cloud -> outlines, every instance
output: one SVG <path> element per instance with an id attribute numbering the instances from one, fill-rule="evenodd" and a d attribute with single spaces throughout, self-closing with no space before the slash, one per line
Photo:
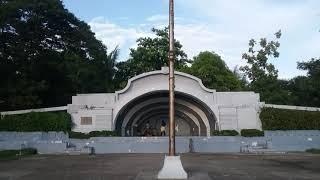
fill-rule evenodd
<path id="1" fill-rule="evenodd" d="M 316 0 L 294 1 L 278 1 L 246 0 L 239 1 L 229 0 L 200 0 L 196 1 L 190 0 L 176 0 L 176 5 L 188 12 L 193 12 L 193 16 L 202 17 L 202 22 L 208 23 L 206 32 L 223 37 L 219 39 L 213 40 L 198 39 L 197 41 L 199 46 L 208 47 L 213 47 L 218 53 L 222 53 L 228 65 L 232 67 L 236 64 L 243 63 L 243 60 L 240 60 L 241 54 L 247 50 L 247 44 L 249 39 L 253 38 L 258 39 L 262 37 L 273 38 L 273 33 L 280 29 L 284 33 L 280 41 L 281 45 L 280 50 L 280 58 L 274 62 L 280 73 L 280 78 L 289 78 L 300 74 L 304 74 L 304 72 L 296 70 L 296 61 L 310 57 L 319 56 L 319 46 L 316 41 L 320 38 L 320 33 L 316 32 L 320 25 L 318 19 L 319 10 L 320 2 Z M 199 48 L 194 45 L 194 50 Z"/>
<path id="2" fill-rule="evenodd" d="M 205 50 L 217 52 L 226 62 L 231 69 L 238 65 L 242 65 L 246 62 L 240 58 L 242 54 L 248 50 L 248 41 L 252 38 L 258 39 L 264 37 L 270 40 L 274 38 L 274 33 L 281 28 L 283 35 L 280 41 L 281 45 L 280 49 L 280 58 L 273 62 L 279 70 L 279 74 L 281 78 L 289 78 L 306 72 L 296 70 L 296 61 L 307 60 L 313 57 L 319 56 L 320 23 L 318 22 L 320 1 L 315 0 L 295 1 L 283 1 L 245 0 L 241 1 L 227 0 L 176 0 L 176 9 L 188 13 L 183 18 L 180 14 L 175 17 L 176 22 L 175 27 L 175 36 L 182 44 L 185 51 L 190 58 Z M 101 40 L 110 48 L 120 45 L 123 60 L 128 57 L 128 49 L 136 46 L 135 40 L 140 37 L 153 36 L 150 30 L 152 27 L 163 28 L 167 26 L 168 20 L 168 16 L 163 14 L 155 14 L 146 18 L 141 22 L 126 26 L 121 26 L 102 17 L 93 18 L 89 23 L 97 38 Z"/>
<path id="3" fill-rule="evenodd" d="M 158 15 L 154 15 L 147 18 L 146 20 L 150 22 L 153 22 L 166 21 L 168 20 L 168 16 L 167 15 L 163 15 L 157 14 Z"/>
<path id="4" fill-rule="evenodd" d="M 98 17 L 94 18 L 88 23 L 95 34 L 96 38 L 102 41 L 108 48 L 109 49 L 113 49 L 118 46 L 120 48 L 121 52 L 120 58 L 121 60 L 125 60 L 128 56 L 129 50 L 129 48 L 134 47 L 135 47 L 136 43 L 136 40 L 140 37 L 145 37 L 154 36 L 151 33 L 142 29 L 137 28 L 127 28 L 108 21 L 106 18 L 102 17 Z"/>

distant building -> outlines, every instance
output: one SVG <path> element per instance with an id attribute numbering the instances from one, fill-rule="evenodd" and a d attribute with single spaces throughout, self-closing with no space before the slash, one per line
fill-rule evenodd
<path id="1" fill-rule="evenodd" d="M 162 121 L 168 122 L 168 110 L 169 106 L 168 89 L 168 68 L 164 66 L 161 70 L 149 72 L 134 77 L 129 80 L 127 86 L 123 89 L 114 93 L 98 94 L 80 94 L 72 97 L 72 104 L 68 104 L 68 111 L 71 115 L 75 126 L 73 131 L 82 132 L 109 130 L 113 130 L 119 132 L 123 136 L 135 136 L 142 135 L 147 123 L 155 133 L 160 133 L 160 127 Z M 176 110 L 175 114 L 176 124 L 176 135 L 209 136 L 213 130 L 224 130 L 261 129 L 261 122 L 259 118 L 260 101 L 259 94 L 252 92 L 220 92 L 204 87 L 201 80 L 189 74 L 179 72 L 175 72 L 175 80 Z"/>

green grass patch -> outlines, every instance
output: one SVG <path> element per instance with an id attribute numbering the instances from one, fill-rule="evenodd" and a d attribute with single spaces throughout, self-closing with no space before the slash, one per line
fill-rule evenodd
<path id="1" fill-rule="evenodd" d="M 306 152 L 314 154 L 320 154 L 320 149 L 317 149 L 313 148 L 311 149 L 307 149 Z"/>
<path id="2" fill-rule="evenodd" d="M 32 148 L 25 148 L 27 149 L 17 150 L 6 150 L 0 151 L 0 160 L 10 160 L 19 159 L 19 158 L 33 155 L 37 154 L 37 150 Z"/>

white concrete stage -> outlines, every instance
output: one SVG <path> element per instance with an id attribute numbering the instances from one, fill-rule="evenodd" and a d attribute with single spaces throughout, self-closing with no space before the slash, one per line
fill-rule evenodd
<path id="1" fill-rule="evenodd" d="M 116 131 L 123 136 L 135 136 L 143 134 L 144 129 L 147 123 L 156 135 L 158 135 L 162 121 L 168 124 L 168 68 L 164 66 L 161 70 L 144 73 L 130 79 L 125 88 L 114 93 L 96 94 L 81 94 L 72 97 L 72 104 L 68 104 L 68 111 L 71 115 L 72 119 L 75 124 L 74 131 L 81 132 L 99 131 L 106 130 Z M 175 71 L 176 113 L 176 132 L 178 136 L 210 136 L 213 130 L 224 130 L 261 129 L 261 123 L 259 119 L 259 112 L 261 105 L 259 94 L 252 92 L 218 92 L 215 90 L 206 88 L 198 78 L 188 74 Z"/>

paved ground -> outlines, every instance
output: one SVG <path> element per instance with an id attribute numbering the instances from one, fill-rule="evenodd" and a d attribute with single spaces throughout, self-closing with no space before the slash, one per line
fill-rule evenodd
<path id="1" fill-rule="evenodd" d="M 164 155 L 158 154 L 111 154 L 105 155 L 88 156 L 86 155 L 76 156 L 37 156 L 25 158 L 20 160 L 4 161 L 0 161 L 0 180 L 16 180 L 18 179 L 35 180 L 122 180 L 155 179 L 156 173 L 161 169 Z M 181 156 L 183 164 L 191 179 L 203 180 L 212 179 L 271 179 L 275 180 L 288 179 L 320 179 L 320 155 L 297 154 L 285 155 L 252 155 L 230 154 L 184 154 Z"/>

